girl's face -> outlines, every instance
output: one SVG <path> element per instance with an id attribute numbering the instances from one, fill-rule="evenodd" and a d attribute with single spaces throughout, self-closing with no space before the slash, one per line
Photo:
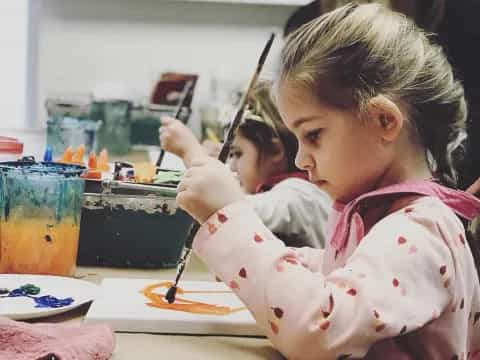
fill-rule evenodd
<path id="1" fill-rule="evenodd" d="M 250 194 L 255 193 L 258 186 L 268 180 L 271 176 L 275 175 L 276 169 L 271 156 L 265 155 L 262 156 L 254 144 L 239 133 L 237 133 L 231 147 L 229 163 L 232 171 L 236 172 L 240 182 L 245 191 Z"/>
<path id="2" fill-rule="evenodd" d="M 279 108 L 286 125 L 295 135 L 298 141 L 299 148 L 296 159 L 296 166 L 302 169 L 308 171 L 310 180 L 327 193 L 335 200 L 345 203 L 364 193 L 372 190 L 378 187 L 391 162 L 391 152 L 385 150 L 381 140 L 376 134 L 372 121 L 368 119 L 361 121 L 354 112 L 336 108 L 320 102 L 307 92 L 292 88 L 284 84 L 280 87 L 279 98 Z"/>

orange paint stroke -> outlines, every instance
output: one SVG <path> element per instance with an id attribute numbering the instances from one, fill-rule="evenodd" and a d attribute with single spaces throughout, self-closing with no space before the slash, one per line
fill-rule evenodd
<path id="1" fill-rule="evenodd" d="M 231 308 L 227 306 L 223 306 L 195 301 L 182 298 L 177 296 L 175 302 L 170 305 L 165 298 L 165 294 L 158 294 L 153 291 L 159 288 L 163 288 L 167 290 L 173 285 L 171 282 L 161 282 L 146 286 L 141 292 L 151 301 L 147 305 L 154 307 L 197 314 L 220 315 L 227 315 L 247 309 L 245 307 Z M 177 294 L 180 295 L 191 293 L 204 294 L 212 294 L 233 293 L 230 291 L 211 291 L 207 290 L 203 291 L 186 291 L 180 288 L 177 288 Z"/>

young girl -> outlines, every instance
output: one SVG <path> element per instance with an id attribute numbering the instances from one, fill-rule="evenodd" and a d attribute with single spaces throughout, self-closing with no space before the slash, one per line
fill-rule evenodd
<path id="1" fill-rule="evenodd" d="M 247 197 L 265 225 L 288 245 L 297 247 L 306 245 L 323 249 L 325 242 L 325 231 L 327 215 L 331 208 L 331 202 L 327 194 L 306 180 L 306 173 L 299 171 L 294 162 L 298 147 L 295 137 L 283 124 L 276 108 L 271 99 L 269 85 L 265 81 L 256 85 L 252 95 L 248 102 L 248 108 L 244 118 L 237 131 L 230 153 L 230 168 L 236 173 L 242 187 L 247 194 L 252 194 Z M 190 165 L 191 158 L 204 151 L 192 132 L 178 120 L 165 119 L 162 123 L 160 140 L 163 148 L 183 158 L 187 169 Z"/>
<path id="2" fill-rule="evenodd" d="M 480 202 L 471 195 L 442 186 L 439 182 L 452 183 L 455 179 L 449 156 L 465 124 L 466 108 L 462 86 L 453 77 L 452 70 L 440 48 L 434 44 L 406 18 L 376 4 L 343 6 L 302 27 L 287 38 L 282 54 L 277 88 L 279 108 L 286 125 L 297 136 L 299 147 L 296 162 L 299 167 L 308 171 L 311 180 L 336 200 L 331 236 L 324 251 L 304 248 L 296 251 L 286 247 L 272 235 L 245 201 L 235 179 L 215 160 L 203 157 L 194 160 L 179 188 L 177 202 L 203 224 L 194 243 L 196 252 L 222 280 L 232 288 L 245 303 L 272 342 L 289 359 L 480 359 L 480 285 L 472 249 L 473 241 L 467 242 L 463 225 L 454 213 L 469 220 L 480 212 Z"/>

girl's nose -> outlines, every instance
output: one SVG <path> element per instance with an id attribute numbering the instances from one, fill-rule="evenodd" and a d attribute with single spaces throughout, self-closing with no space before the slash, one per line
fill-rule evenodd
<path id="1" fill-rule="evenodd" d="M 307 171 L 313 169 L 314 165 L 314 162 L 312 156 L 304 151 L 303 147 L 300 144 L 298 150 L 295 160 L 295 164 L 299 169 Z"/>
<path id="2" fill-rule="evenodd" d="M 237 172 L 236 162 L 234 158 L 230 158 L 228 161 L 228 165 L 229 165 L 231 171 L 233 172 Z"/>

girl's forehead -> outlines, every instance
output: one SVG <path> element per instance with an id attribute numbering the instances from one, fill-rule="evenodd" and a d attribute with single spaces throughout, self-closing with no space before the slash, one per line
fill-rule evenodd
<path id="1" fill-rule="evenodd" d="M 317 120 L 328 118 L 335 109 L 317 99 L 307 91 L 302 90 L 289 87 L 284 87 L 283 89 L 279 89 L 279 94 L 278 105 L 283 120 L 286 126 L 291 129 L 298 127 L 297 124 L 300 120 L 308 118 L 313 118 Z"/>
<path id="2" fill-rule="evenodd" d="M 323 111 L 329 108 L 326 102 L 324 102 L 309 90 L 296 87 L 289 86 L 287 83 L 279 88 L 278 99 L 278 107 L 281 112 L 294 112 L 296 113 L 306 111 L 312 111 L 312 109 L 319 111 Z"/>
<path id="3" fill-rule="evenodd" d="M 278 99 L 279 103 L 289 103 L 293 104 L 305 102 L 305 99 L 310 98 L 311 94 L 306 90 L 291 86 L 288 82 L 283 82 L 278 89 Z"/>
<path id="4" fill-rule="evenodd" d="M 238 132 L 234 138 L 233 142 L 232 143 L 232 147 L 239 147 L 243 145 L 247 142 L 251 142 L 249 140 L 240 133 Z"/>

